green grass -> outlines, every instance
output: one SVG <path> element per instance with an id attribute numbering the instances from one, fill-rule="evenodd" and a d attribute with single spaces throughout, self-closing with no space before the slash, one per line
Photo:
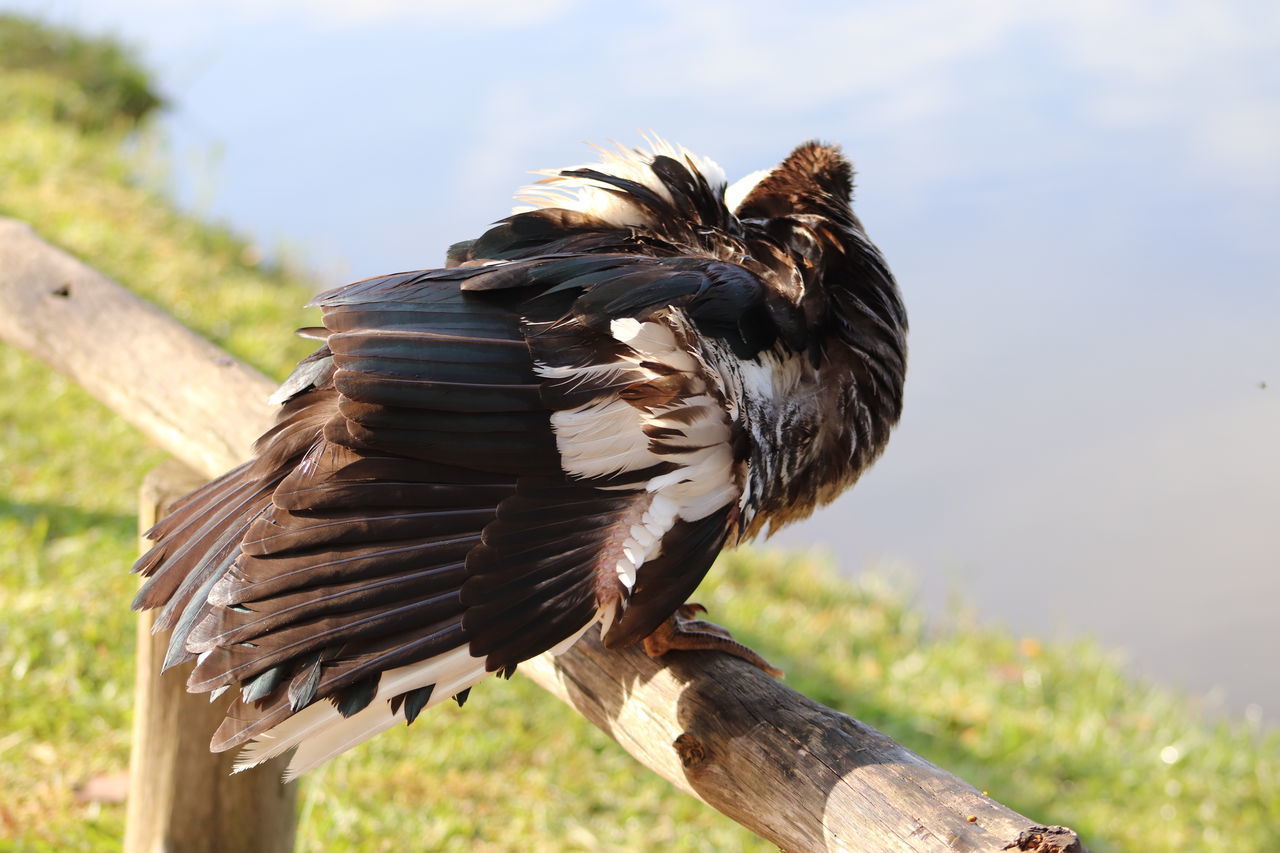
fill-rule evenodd
<path id="1" fill-rule="evenodd" d="M 43 100 L 55 108 L 54 117 L 90 130 L 134 125 L 163 105 L 163 100 L 152 84 L 148 73 L 133 57 L 127 48 L 114 39 L 86 37 L 67 29 L 49 26 L 17 15 L 0 13 L 0 68 L 16 74 L 33 71 L 59 82 L 73 82 L 73 86 L 55 86 L 54 96 Z"/>
<path id="2" fill-rule="evenodd" d="M 944 632 L 928 631 L 906 595 L 873 577 L 849 584 L 815 558 L 753 551 L 723 558 L 697 596 L 715 616 L 788 672 L 792 686 L 874 725 L 1023 813 L 1078 829 L 1097 851 L 1280 849 L 1280 738 L 1241 723 L 1205 721 L 1185 698 L 1128 677 L 1118 661 L 1092 644 L 1043 645 L 976 624 Z M 0 850 L 116 850 L 124 827 L 121 804 L 77 802 L 74 789 L 88 779 L 127 768 L 134 620 L 127 607 L 136 584 L 127 571 L 135 549 L 136 485 L 161 455 L 82 391 L 10 348 L 0 351 Z M 768 845 L 657 779 L 566 708 L 518 678 L 479 685 L 466 708 L 443 707 L 334 761 L 304 781 L 301 850 L 770 850 Z M 300 277 L 256 264 L 257 250 L 233 234 L 180 215 L 137 179 L 147 166 L 125 155 L 127 125 L 86 125 L 61 105 L 87 96 L 73 68 L 0 70 L 0 213 L 28 220 L 41 233 L 169 310 L 237 354 L 278 377 L 309 347 L 288 330 L 314 321 L 299 309 L 310 293 Z"/>

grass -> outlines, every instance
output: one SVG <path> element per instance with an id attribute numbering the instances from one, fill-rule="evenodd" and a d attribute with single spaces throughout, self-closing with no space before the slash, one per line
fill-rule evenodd
<path id="1" fill-rule="evenodd" d="M 17 73 L 35 71 L 54 80 L 53 97 L 45 97 L 45 104 L 55 107 L 55 117 L 92 131 L 114 126 L 134 125 L 164 104 L 151 82 L 150 76 L 125 47 L 114 39 L 86 37 L 68 29 L 52 27 L 18 15 L 0 13 L 0 67 Z M 57 86 L 58 81 L 73 81 L 75 86 Z"/>
<path id="2" fill-rule="evenodd" d="M 984 625 L 930 631 L 906 594 L 872 577 L 851 584 L 812 557 L 757 551 L 723 557 L 698 595 L 718 619 L 788 672 L 792 686 L 874 725 L 1023 813 L 1079 829 L 1096 851 L 1269 850 L 1280 848 L 1280 737 L 1240 722 L 1204 720 L 1184 697 L 1130 678 L 1116 658 L 1091 644 L 1045 645 Z M 142 438 L 71 384 L 8 347 L 0 351 L 0 850 L 116 850 L 123 831 L 122 804 L 79 800 L 75 792 L 85 781 L 127 768 L 134 626 L 128 606 L 136 581 L 125 571 L 135 555 L 135 494 L 142 474 L 162 458 Z M 304 781 L 302 850 L 768 850 L 773 848 L 655 778 L 569 710 L 518 678 L 479 685 L 465 709 L 445 706 L 336 760 Z M 128 123 L 80 124 L 63 104 L 87 97 L 73 67 L 0 69 L 0 214 L 18 217 L 260 368 L 279 377 L 309 347 L 286 332 L 313 321 L 298 310 L 310 293 L 301 277 L 257 264 L 258 251 L 232 233 L 185 217 L 136 178 L 146 167 L 125 153 L 136 128 Z"/>

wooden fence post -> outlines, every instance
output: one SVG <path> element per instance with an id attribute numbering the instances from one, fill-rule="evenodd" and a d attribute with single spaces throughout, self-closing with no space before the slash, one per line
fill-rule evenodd
<path id="1" fill-rule="evenodd" d="M 124 853 L 279 853 L 293 850 L 296 822 L 297 783 L 286 785 L 279 781 L 287 760 L 278 759 L 248 772 L 230 775 L 235 752 L 210 754 L 209 737 L 220 722 L 233 696 L 230 692 L 211 704 L 207 694 L 189 694 L 184 687 L 191 663 L 160 675 L 168 635 L 151 633 L 154 611 L 139 616 L 135 699 Z M 140 530 L 148 529 L 172 501 L 204 482 L 201 476 L 175 461 L 154 469 L 143 481 L 139 503 Z"/>

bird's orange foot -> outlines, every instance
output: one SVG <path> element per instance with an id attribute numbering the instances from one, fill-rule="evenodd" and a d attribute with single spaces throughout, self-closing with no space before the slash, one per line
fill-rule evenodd
<path id="1" fill-rule="evenodd" d="M 706 613 L 706 607 L 695 603 L 686 603 L 677 609 L 676 613 L 643 640 L 644 649 L 650 657 L 659 657 L 672 650 L 718 650 L 742 659 L 776 678 L 783 678 L 784 672 L 771 665 L 755 651 L 733 638 L 729 630 L 719 625 L 697 618 L 697 614 Z"/>

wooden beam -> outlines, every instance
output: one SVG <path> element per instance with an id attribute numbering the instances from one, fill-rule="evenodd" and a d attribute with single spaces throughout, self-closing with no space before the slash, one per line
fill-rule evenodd
<path id="1" fill-rule="evenodd" d="M 169 453 L 209 477 L 227 470 L 245 457 L 257 436 L 274 415 L 266 400 L 274 386 L 269 379 L 174 320 L 171 316 L 70 255 L 43 242 L 26 223 L 0 217 L 0 338 L 53 366 L 134 425 Z"/>
<path id="2" fill-rule="evenodd" d="M 297 818 L 297 785 L 284 785 L 281 780 L 288 758 L 274 759 L 259 772 L 231 775 L 235 753 L 210 754 L 208 747 L 210 734 L 224 717 L 235 690 L 210 703 L 208 694 L 188 694 L 184 684 L 194 664 L 188 663 L 162 676 L 160 669 L 167 647 L 168 635 L 150 632 L 155 611 L 139 614 L 134 711 L 124 853 L 224 853 L 284 853 L 293 849 Z M 173 460 L 147 474 L 140 491 L 139 532 L 149 529 L 173 501 L 198 486 L 205 478 Z M 153 543 L 143 541 L 144 551 Z"/>
<path id="3" fill-rule="evenodd" d="M 906 750 L 878 731 L 799 694 L 740 661 L 706 652 L 674 653 L 657 663 L 635 649 L 609 653 L 590 635 L 559 659 L 539 658 L 521 665 L 521 672 L 583 714 L 654 771 L 787 851 L 975 851 L 1034 850 L 1049 853 L 1084 850 L 1074 832 L 1060 827 L 1043 827 L 981 794 L 969 784 Z M 62 369 L 184 461 L 212 476 L 244 457 L 251 438 L 267 426 L 271 414 L 261 402 L 271 390 L 269 381 L 207 344 L 156 309 L 45 243 L 24 227 L 0 222 L 0 334 Z"/>
<path id="4" fill-rule="evenodd" d="M 739 659 L 707 652 L 675 652 L 655 661 L 635 647 L 618 651 L 604 649 L 594 629 L 568 653 L 553 659 L 542 655 L 518 669 L 606 732 L 635 757 L 665 779 L 787 851 L 994 851 L 1012 849 L 1083 851 L 1073 832 L 1054 828 L 1066 845 L 1017 847 L 1017 838 L 1049 832 L 902 746 L 875 729 L 804 696 Z"/>

